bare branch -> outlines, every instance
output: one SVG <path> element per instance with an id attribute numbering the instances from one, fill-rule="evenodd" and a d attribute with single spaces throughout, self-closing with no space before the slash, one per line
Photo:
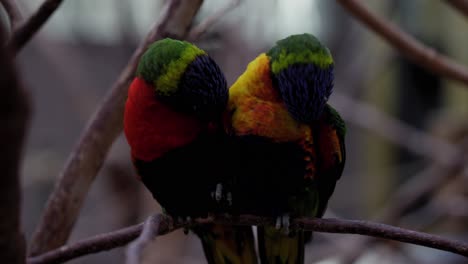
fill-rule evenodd
<path id="1" fill-rule="evenodd" d="M 200 38 L 207 30 L 210 27 L 214 24 L 225 15 L 239 5 L 241 1 L 239 0 L 229 0 L 229 2 L 222 8 L 210 16 L 209 16 L 192 29 L 188 35 L 188 40 L 190 41 L 194 41 Z"/>
<path id="2" fill-rule="evenodd" d="M 383 224 L 357 220 L 351 220 L 328 218 L 329 219 L 307 218 L 301 218 L 293 221 L 292 228 L 298 228 L 311 231 L 330 233 L 357 234 L 382 238 L 408 243 L 439 249 L 468 257 L 468 243 L 452 240 L 435 235 L 414 231 Z M 36 257 L 32 257 L 28 258 L 28 264 L 39 264 L 63 262 L 72 259 L 89 254 L 111 249 L 123 245 L 136 238 L 141 232 L 143 224 L 139 224 L 128 228 L 104 234 L 91 238 L 83 240 L 69 246 L 65 246 Z M 196 219 L 195 222 L 199 224 L 215 223 L 242 225 L 258 225 L 273 224 L 275 219 L 250 215 L 244 215 L 228 218 L 221 216 L 205 219 Z M 187 225 L 173 225 L 172 219 L 167 216 L 160 216 L 161 220 L 158 232 L 158 235 L 163 235 L 182 227 L 187 227 Z"/>
<path id="3" fill-rule="evenodd" d="M 35 257 L 28 257 L 27 263 L 31 264 L 48 263 L 61 263 L 79 257 L 104 251 L 123 246 L 135 239 L 141 232 L 143 224 L 132 226 L 108 233 L 97 235 L 96 236 L 81 240 L 71 245 L 67 245 Z"/>
<path id="4" fill-rule="evenodd" d="M 386 223 L 393 224 L 398 224 L 400 218 L 409 212 L 422 201 L 429 199 L 436 192 L 455 179 L 464 170 L 467 156 L 468 144 L 468 140 L 465 140 L 455 146 L 453 144 L 416 129 L 380 111 L 376 108 L 367 104 L 353 99 L 341 93 L 335 93 L 331 99 L 345 119 L 345 120 L 358 126 L 369 130 L 412 152 L 436 161 L 437 163 L 414 176 L 397 191 L 389 200 L 391 201 L 385 206 L 383 206 L 375 220 Z M 340 243 L 346 245 L 353 244 L 349 251 L 342 251 L 344 254 L 345 263 L 353 263 L 360 254 L 365 250 L 369 248 L 369 244 L 374 243 L 376 239 L 368 237 L 358 240 L 357 242 L 355 238 L 349 239 L 343 239 L 344 242 Z M 346 111 L 340 111 L 344 109 L 353 109 Z"/>
<path id="5" fill-rule="evenodd" d="M 26 22 L 19 27 L 14 32 L 8 44 L 9 48 L 11 49 L 14 54 L 17 54 L 33 36 L 45 23 L 61 4 L 63 0 L 45 0 L 35 13 L 31 15 Z"/>
<path id="6" fill-rule="evenodd" d="M 19 8 L 15 0 L 0 0 L 0 2 L 3 6 L 9 17 L 11 28 L 12 30 L 16 30 L 19 24 L 22 22 L 23 18 Z"/>
<path id="7" fill-rule="evenodd" d="M 360 21 L 386 40 L 400 52 L 413 62 L 435 73 L 445 77 L 454 79 L 468 85 L 468 69 L 464 66 L 459 64 L 445 56 L 438 53 L 433 49 L 426 46 L 410 35 L 400 30 L 397 26 L 390 22 L 382 19 L 373 13 L 358 0 L 336 0 Z"/>
<path id="8" fill-rule="evenodd" d="M 468 16 L 468 1 L 466 0 L 446 0 L 446 2 L 447 2 L 458 10 L 466 16 Z"/>
<path id="9" fill-rule="evenodd" d="M 127 250 L 127 257 L 126 264 L 140 264 L 143 252 L 145 248 L 158 234 L 159 227 L 160 223 L 164 216 L 159 214 L 155 215 L 149 217 L 145 222 L 143 226 L 143 230 L 139 236 L 135 241 L 130 244 Z"/>
<path id="10" fill-rule="evenodd" d="M 164 37 L 171 37 L 180 39 L 185 37 L 195 15 L 201 5 L 202 0 L 190 1 L 173 0 L 167 1 L 160 19 L 155 25 L 152 30 L 135 51 L 129 61 L 95 113 L 88 123 L 81 137 L 70 156 L 59 178 L 49 199 L 44 213 L 32 239 L 30 247 L 30 255 L 37 255 L 62 245 L 66 242 L 78 215 L 87 192 L 97 173 L 103 164 L 105 157 L 112 144 L 123 128 L 123 112 L 129 84 L 133 77 L 140 57 L 150 43 Z"/>
<path id="11" fill-rule="evenodd" d="M 335 92 L 332 97 L 332 101 L 343 116 L 345 120 L 374 132 L 385 138 L 395 144 L 412 152 L 436 161 L 442 165 L 452 164 L 459 154 L 458 149 L 450 143 L 407 125 L 399 120 L 388 115 L 379 110 L 375 107 L 366 103 L 357 101 L 339 92 Z M 352 109 L 347 111 L 341 111 L 339 110 Z"/>
<path id="12" fill-rule="evenodd" d="M 20 170 L 21 156 L 23 150 L 25 133 L 28 126 L 30 113 L 29 98 L 18 79 L 12 61 L 12 56 L 8 52 L 6 48 L 0 45 L 0 67 L 1 71 L 0 78 L 0 86 L 2 90 L 2 102 L 0 105 L 0 119 L 3 123 L 0 127 L 0 170 L 2 173 L 2 178 L 0 186 L 0 208 L 2 217 L 0 219 L 0 258 L 3 263 L 11 263 L 16 264 L 25 263 L 25 242 L 21 227 L 20 215 L 21 209 Z M 3 43 L 5 35 L 1 27 L 0 30 L 0 43 Z"/>

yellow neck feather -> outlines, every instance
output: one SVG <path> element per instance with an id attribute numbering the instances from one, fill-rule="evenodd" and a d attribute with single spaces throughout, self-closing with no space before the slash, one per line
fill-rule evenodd
<path id="1" fill-rule="evenodd" d="M 278 142 L 282 142 L 298 140 L 303 137 L 305 130 L 309 130 L 308 126 L 300 123 L 293 119 L 287 110 L 278 93 L 272 84 L 269 58 L 263 52 L 253 61 L 248 66 L 246 70 L 230 88 L 229 93 L 228 113 L 232 113 L 231 120 L 232 132 L 237 135 L 255 135 L 269 138 Z"/>

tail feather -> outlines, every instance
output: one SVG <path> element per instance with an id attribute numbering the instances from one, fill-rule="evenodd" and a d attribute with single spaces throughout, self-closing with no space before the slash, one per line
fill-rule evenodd
<path id="1" fill-rule="evenodd" d="M 264 227 L 258 227 L 258 233 L 259 255 L 262 264 L 300 264 L 304 263 L 304 231 L 299 231 L 292 235 L 287 235 L 271 226 L 266 226 Z"/>
<path id="2" fill-rule="evenodd" d="M 252 229 L 250 226 L 236 226 L 213 224 L 195 227 L 194 232 L 200 237 L 205 255 L 206 258 L 209 264 L 257 264 L 257 258 L 255 250 L 255 244 Z"/>

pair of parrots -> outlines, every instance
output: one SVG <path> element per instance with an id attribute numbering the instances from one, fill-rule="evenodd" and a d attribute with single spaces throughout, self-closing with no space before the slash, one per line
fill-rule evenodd
<path id="1" fill-rule="evenodd" d="M 334 64 L 329 50 L 310 34 L 291 35 L 280 41 L 266 53 L 261 54 L 247 66 L 246 70 L 228 90 L 224 75 L 217 64 L 202 50 L 188 42 L 169 39 L 160 40 L 151 45 L 140 60 L 136 77 L 131 84 L 125 109 L 124 128 L 134 165 L 140 178 L 167 213 L 177 219 L 189 220 L 198 217 L 204 217 L 211 213 L 253 214 L 277 218 L 275 225 L 258 227 L 258 253 L 261 263 L 304 263 L 304 242 L 311 234 L 300 230 L 289 230 L 290 217 L 321 217 L 342 173 L 345 160 L 345 125 L 339 115 L 327 102 L 333 88 Z M 197 225 L 193 230 L 201 239 L 208 263 L 258 263 L 251 226 Z"/>

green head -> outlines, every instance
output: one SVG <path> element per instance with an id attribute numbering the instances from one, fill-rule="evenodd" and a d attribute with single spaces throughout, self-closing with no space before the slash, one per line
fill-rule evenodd
<path id="1" fill-rule="evenodd" d="M 170 37 L 162 40 L 157 41 L 149 46 L 148 50 L 143 54 L 138 65 L 137 76 L 143 79 L 154 86 L 156 96 L 162 101 L 167 103 L 177 110 L 205 115 L 218 114 L 222 112 L 227 102 L 228 92 L 225 78 L 218 66 L 205 52 L 189 42 L 170 39 Z"/>
<path id="2" fill-rule="evenodd" d="M 274 83 L 277 88 L 291 115 L 300 122 L 309 123 L 319 118 L 332 91 L 334 76 L 334 66 L 333 59 L 330 52 L 327 47 L 320 43 L 319 40 L 310 34 L 303 34 L 299 35 L 293 35 L 278 41 L 275 46 L 266 53 L 270 60 L 272 76 Z"/>
<path id="3" fill-rule="evenodd" d="M 205 55 L 205 52 L 189 42 L 170 39 L 170 37 L 162 40 L 157 41 L 150 45 L 146 52 L 142 56 L 138 65 L 137 72 L 137 76 L 141 77 L 147 82 L 153 84 L 158 95 L 165 96 L 169 96 L 176 93 L 178 89 L 178 85 L 182 75 L 185 71 L 188 65 L 198 56 Z"/>
<path id="4" fill-rule="evenodd" d="M 333 64 L 333 59 L 329 50 L 326 46 L 322 45 L 316 37 L 310 34 L 305 33 L 300 35 L 292 35 L 284 39 L 277 41 L 276 45 L 267 53 L 271 61 L 271 70 L 275 75 L 292 65 L 305 64 L 312 64 L 320 68 L 326 68 Z"/>

